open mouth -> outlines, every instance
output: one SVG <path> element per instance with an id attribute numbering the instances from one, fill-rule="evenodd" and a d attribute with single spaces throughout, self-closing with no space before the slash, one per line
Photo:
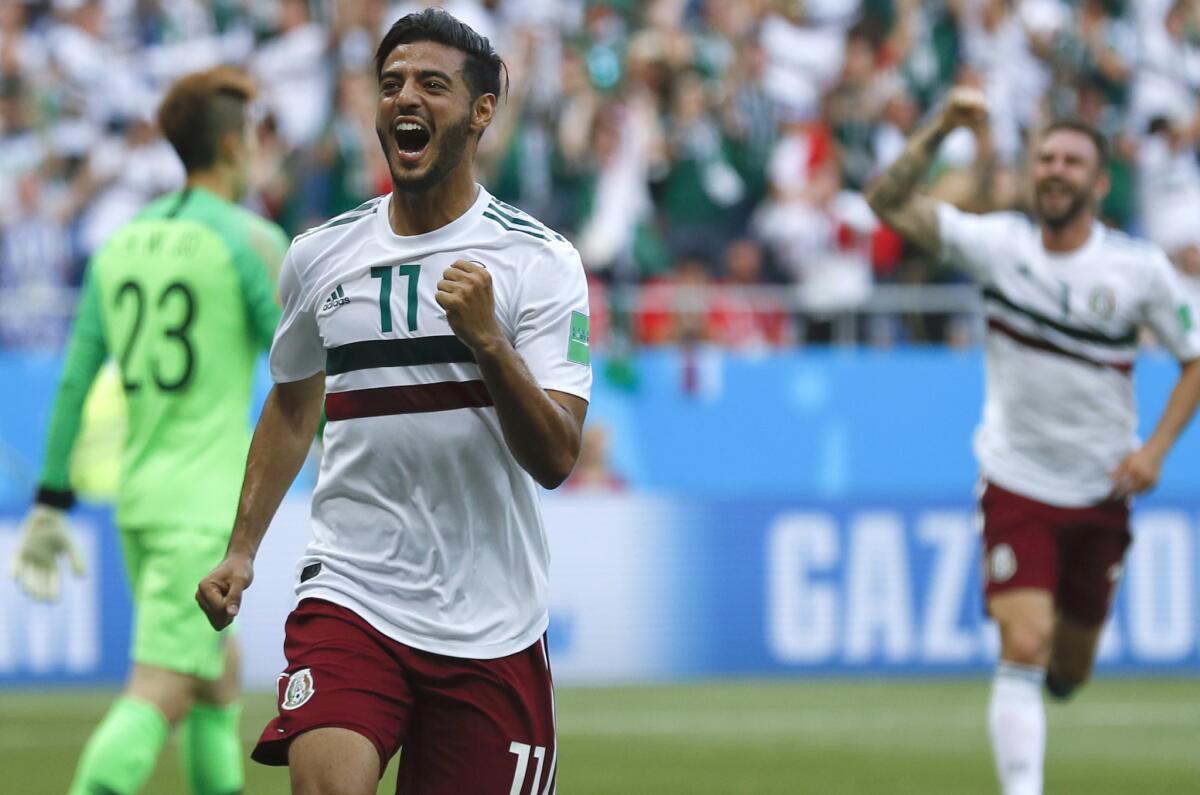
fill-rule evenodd
<path id="1" fill-rule="evenodd" d="M 420 159 L 427 149 L 431 139 L 430 133 L 423 123 L 409 119 L 395 122 L 393 130 L 399 154 L 402 160 L 414 162 Z"/>
<path id="2" fill-rule="evenodd" d="M 1039 187 L 1038 192 L 1041 197 L 1049 199 L 1060 198 L 1072 198 L 1072 191 L 1066 186 L 1061 183 L 1046 183 Z"/>

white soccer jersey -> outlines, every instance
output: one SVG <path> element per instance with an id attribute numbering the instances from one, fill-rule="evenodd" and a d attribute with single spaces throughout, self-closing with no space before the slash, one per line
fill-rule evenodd
<path id="1" fill-rule="evenodd" d="M 282 267 L 280 286 L 283 314 L 269 358 L 274 381 L 289 382 L 326 372 L 324 454 L 312 504 L 313 539 L 299 565 L 298 598 L 319 597 L 351 609 L 384 634 L 418 649 L 465 658 L 496 658 L 527 648 L 545 631 L 549 555 L 533 478 L 518 465 L 507 447 L 490 396 L 469 349 L 455 337 L 435 296 L 442 272 L 458 259 L 481 262 L 491 274 L 498 322 L 540 386 L 589 399 L 591 378 L 588 356 L 587 287 L 580 259 L 571 244 L 527 215 L 494 199 L 482 187 L 466 214 L 433 232 L 407 237 L 395 235 L 388 220 L 389 194 L 295 238 Z"/>
<path id="2" fill-rule="evenodd" d="M 1064 256 L 1044 250 L 1039 226 L 1017 213 L 967 214 L 943 203 L 937 210 L 942 257 L 970 273 L 982 286 L 987 325 L 985 406 L 974 444 L 983 477 L 1000 486 L 1049 504 L 1066 507 L 1086 506 L 1104 500 L 1112 491 L 1111 471 L 1138 445 L 1132 372 L 1140 326 L 1147 325 L 1181 362 L 1200 357 L 1200 334 L 1195 325 L 1195 315 L 1167 258 L 1157 247 L 1095 224 L 1086 245 Z"/>

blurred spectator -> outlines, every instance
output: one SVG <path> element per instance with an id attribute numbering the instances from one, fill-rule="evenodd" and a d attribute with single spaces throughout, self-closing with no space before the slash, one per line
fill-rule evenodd
<path id="1" fill-rule="evenodd" d="M 865 203 L 860 194 L 842 191 L 842 182 L 832 135 L 824 123 L 799 121 L 788 124 L 770 161 L 771 196 L 761 207 L 755 221 L 755 230 L 768 245 L 784 271 L 801 286 L 800 295 L 806 309 L 821 312 L 839 311 L 859 305 L 868 297 L 871 286 L 869 238 L 876 224 L 873 216 L 862 211 Z"/>
<path id="2" fill-rule="evenodd" d="M 308 4 L 305 0 L 279 0 L 278 33 L 260 45 L 251 59 L 251 70 L 260 87 L 260 94 L 265 105 L 276 118 L 280 135 L 290 147 L 299 147 L 311 144 L 321 132 L 330 103 L 332 88 L 331 68 L 326 56 L 328 41 L 326 31 L 312 19 Z"/>
<path id="3" fill-rule="evenodd" d="M 78 2 L 55 3 L 59 20 L 49 28 L 47 40 L 54 67 L 62 78 L 70 100 L 83 110 L 83 116 L 93 125 L 103 128 L 112 118 L 127 118 L 146 113 L 152 107 L 153 99 L 145 79 L 131 53 L 125 51 L 110 37 L 105 35 L 105 8 L 101 0 L 82 0 Z"/>
<path id="4" fill-rule="evenodd" d="M 0 73 L 5 79 L 18 78 L 22 75 L 35 75 L 43 72 L 46 66 L 48 57 L 43 42 L 28 32 L 28 14 L 25 2 L 0 2 Z"/>
<path id="5" fill-rule="evenodd" d="M 793 117 L 810 120 L 818 114 L 821 95 L 833 82 L 841 69 L 844 42 L 836 29 L 820 25 L 806 12 L 804 0 L 774 0 L 761 25 L 761 43 L 765 51 L 767 62 L 764 81 L 768 94 L 788 110 Z"/>
<path id="6" fill-rule="evenodd" d="M 609 428 L 601 421 L 592 420 L 584 428 L 579 460 L 571 474 L 564 484 L 565 488 L 572 491 L 607 492 L 623 491 L 626 487 L 626 480 L 613 470 L 609 461 Z"/>
<path id="7" fill-rule="evenodd" d="M 1172 0 L 1163 14 L 1143 10 L 1140 21 L 1137 68 L 1132 78 L 1131 122 L 1135 130 L 1143 131 L 1155 116 L 1177 114 L 1195 105 L 1197 91 L 1200 87 L 1200 50 L 1194 38 L 1198 13 L 1196 0 Z"/>
<path id="8" fill-rule="evenodd" d="M 672 250 L 685 254 L 709 252 L 718 248 L 735 231 L 728 228 L 728 210 L 743 200 L 745 184 L 727 156 L 721 130 L 710 101 L 710 93 L 698 71 L 688 70 L 678 75 L 674 83 L 666 129 L 667 153 L 670 165 L 660 189 L 662 217 L 667 230 L 666 239 Z"/>
<path id="9" fill-rule="evenodd" d="M 648 281 L 641 292 L 634 318 L 635 335 L 639 343 L 652 346 L 671 344 L 691 345 L 711 341 L 706 302 L 701 291 L 711 285 L 708 265 L 703 259 L 688 257 L 677 262 L 666 276 Z"/>
<path id="10" fill-rule="evenodd" d="M 764 251 L 758 243 L 750 239 L 740 239 L 731 243 L 725 251 L 722 285 L 731 289 L 722 291 L 711 304 L 707 320 L 709 340 L 723 347 L 740 350 L 760 350 L 794 344 L 796 340 L 796 328 L 788 308 L 774 291 L 763 290 L 764 270 Z"/>
<path id="11" fill-rule="evenodd" d="M 123 135 L 103 138 L 88 156 L 78 188 L 90 196 L 90 201 L 80 221 L 81 243 L 84 253 L 89 255 L 98 248 L 109 235 L 131 218 L 154 197 L 182 186 L 185 175 L 182 165 L 166 141 L 158 135 L 154 125 L 148 118 L 135 118 L 113 124 L 123 129 Z"/>
<path id="12" fill-rule="evenodd" d="M 69 232 L 64 222 L 64 204 L 45 194 L 39 174 L 27 172 L 16 180 L 16 205 L 12 218 L 0 226 L 0 309 L 0 347 L 25 347 L 52 350 L 61 346 L 65 340 L 70 318 L 63 305 L 62 290 L 74 279 L 72 251 Z M 18 296 L 24 305 L 20 311 L 6 303 Z"/>
<path id="13" fill-rule="evenodd" d="M 313 186 L 315 193 L 310 200 L 312 221 L 319 224 L 325 218 L 333 217 L 358 206 L 370 198 L 390 189 L 388 173 L 381 158 L 377 157 L 378 141 L 374 126 L 375 108 L 375 86 L 368 71 L 346 70 L 339 75 L 335 92 L 333 113 L 314 149 L 314 166 L 319 172 Z"/>
<path id="14" fill-rule="evenodd" d="M 824 116 L 831 130 L 837 146 L 837 157 L 843 186 L 850 190 L 861 191 L 876 171 L 875 141 L 882 121 L 883 112 L 888 96 L 889 85 L 877 68 L 877 44 L 871 37 L 866 26 L 857 26 L 847 34 L 844 63 L 840 77 L 825 99 Z"/>
<path id="15" fill-rule="evenodd" d="M 1148 133 L 1138 152 L 1137 164 L 1139 176 L 1138 192 L 1142 226 L 1148 239 L 1162 247 L 1181 272 L 1196 298 L 1200 299 L 1200 210 L 1200 168 L 1196 156 L 1196 146 L 1200 123 L 1200 118 L 1178 116 L 1174 118 L 1158 117 L 1150 121 Z"/>

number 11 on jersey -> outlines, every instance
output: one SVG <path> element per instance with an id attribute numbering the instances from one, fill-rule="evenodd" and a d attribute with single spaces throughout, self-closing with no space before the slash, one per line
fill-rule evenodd
<path id="1" fill-rule="evenodd" d="M 407 278 L 407 329 L 411 332 L 417 330 L 417 311 L 420 264 L 405 264 L 397 266 L 387 266 L 371 267 L 370 272 L 371 278 L 380 279 L 380 294 L 379 301 L 381 317 L 381 330 L 386 333 L 393 331 L 391 308 L 391 294 L 393 279 L 393 267 L 395 267 L 400 278 Z"/>

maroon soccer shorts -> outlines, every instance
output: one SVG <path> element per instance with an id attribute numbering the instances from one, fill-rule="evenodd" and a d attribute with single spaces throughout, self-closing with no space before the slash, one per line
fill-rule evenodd
<path id="1" fill-rule="evenodd" d="M 985 594 L 988 598 L 1012 589 L 1025 588 L 1042 589 L 1054 594 L 1057 608 L 1066 616 L 1080 623 L 1096 626 L 1104 623 L 1122 571 L 1122 562 L 1130 541 L 1128 503 L 1124 500 L 1110 500 L 1087 508 L 1064 508 L 1047 505 L 987 483 L 980 502 L 983 517 Z"/>
<path id="2" fill-rule="evenodd" d="M 403 746 L 396 793 L 427 795 L 488 794 L 549 795 L 555 791 L 556 749 L 552 684 L 544 638 L 525 650 L 506 657 L 486 660 L 456 658 L 418 650 L 386 637 L 349 609 L 318 599 L 304 599 L 290 615 L 285 626 L 285 654 L 289 665 L 279 679 L 278 714 L 265 728 L 251 758 L 267 765 L 287 765 L 288 744 L 300 733 L 325 726 L 351 729 L 373 742 L 379 754 L 381 775 L 391 757 Z"/>

